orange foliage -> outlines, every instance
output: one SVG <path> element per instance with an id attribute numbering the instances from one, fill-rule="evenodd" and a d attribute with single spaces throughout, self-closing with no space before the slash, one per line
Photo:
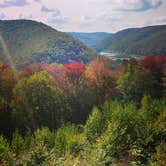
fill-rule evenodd
<path id="1" fill-rule="evenodd" d="M 107 78 L 110 77 L 116 77 L 117 73 L 117 71 L 111 70 L 111 68 L 114 64 L 113 61 L 107 58 L 105 58 L 101 57 L 103 58 L 98 58 L 95 60 L 88 66 L 86 72 L 85 70 L 85 75 L 90 81 L 94 83 L 94 85 L 101 86 L 106 83 Z"/>

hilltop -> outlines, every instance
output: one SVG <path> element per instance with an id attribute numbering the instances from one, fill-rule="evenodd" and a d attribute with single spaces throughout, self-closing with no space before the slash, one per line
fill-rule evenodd
<path id="1" fill-rule="evenodd" d="M 58 31 L 49 26 L 42 23 L 30 20 L 5 20 L 0 22 L 0 33 L 2 37 L 0 44 L 0 62 L 9 64 L 10 60 L 17 67 L 23 67 L 30 64 L 35 63 L 50 63 L 55 62 L 65 64 L 63 63 L 68 63 L 73 61 L 77 61 L 81 62 L 86 63 L 93 59 L 97 56 L 96 52 L 86 46 L 80 41 L 75 39 L 69 35 L 63 32 Z M 8 51 L 4 49 L 4 47 L 8 49 Z M 5 55 L 9 52 L 9 56 Z"/>
<path id="2" fill-rule="evenodd" d="M 98 51 L 103 51 L 110 52 L 108 51 L 123 53 L 124 55 L 126 54 L 153 55 L 166 55 L 166 25 L 160 25 L 156 26 L 152 26 L 141 28 L 132 28 L 123 30 L 111 35 L 107 38 L 103 40 L 96 44 L 95 49 Z"/>

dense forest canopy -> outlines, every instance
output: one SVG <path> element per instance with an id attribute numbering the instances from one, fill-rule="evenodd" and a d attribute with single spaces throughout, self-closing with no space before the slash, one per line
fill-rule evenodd
<path id="1" fill-rule="evenodd" d="M 0 164 L 5 165 L 64 165 L 68 166 L 73 165 L 121 165 L 150 165 L 165 166 L 166 162 L 166 144 L 165 140 L 166 136 L 166 56 L 159 56 L 149 56 L 139 60 L 133 58 L 117 63 L 110 59 L 103 57 L 97 58 L 87 65 L 79 62 L 75 62 L 62 65 L 55 63 L 49 64 L 40 63 L 31 65 L 19 70 L 13 69 L 10 65 L 0 64 L 0 119 Z"/>

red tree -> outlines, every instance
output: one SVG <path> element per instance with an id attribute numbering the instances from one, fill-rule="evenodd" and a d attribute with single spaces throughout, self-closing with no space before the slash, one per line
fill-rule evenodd
<path id="1" fill-rule="evenodd" d="M 143 59 L 139 61 L 139 64 L 145 68 L 146 69 L 147 69 L 152 72 L 152 73 L 155 77 L 158 82 L 158 83 L 155 89 L 156 89 L 156 96 L 158 97 L 162 97 L 164 89 L 163 82 L 164 72 L 166 65 L 166 56 L 163 56 L 159 55 L 157 56 L 150 56 L 146 57 Z"/>
<path id="2" fill-rule="evenodd" d="M 166 56 L 163 56 L 159 55 L 157 56 L 148 56 L 143 59 L 139 61 L 139 64 L 146 68 L 155 74 L 157 74 L 159 77 L 159 75 L 161 76 L 163 72 L 166 62 Z"/>
<path id="3" fill-rule="evenodd" d="M 64 69 L 66 74 L 72 76 L 77 76 L 78 77 L 82 75 L 85 70 L 85 68 L 86 68 L 84 64 L 76 62 L 68 64 L 66 64 L 64 65 Z"/>
<path id="4" fill-rule="evenodd" d="M 67 83 L 70 88 L 78 89 L 80 85 L 82 80 L 83 80 L 83 74 L 86 68 L 84 64 L 76 62 L 68 64 L 66 64 L 63 66 L 63 70 Z"/>

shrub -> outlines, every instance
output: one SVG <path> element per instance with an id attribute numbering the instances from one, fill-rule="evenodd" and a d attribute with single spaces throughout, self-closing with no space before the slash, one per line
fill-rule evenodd
<path id="1" fill-rule="evenodd" d="M 105 132 L 101 137 L 99 141 L 100 146 L 105 150 L 107 155 L 113 158 L 128 160 L 133 160 L 137 159 L 142 151 L 141 146 L 143 141 L 142 138 L 144 138 L 144 132 L 145 122 L 140 113 L 136 108 L 135 104 L 131 103 L 124 106 L 120 104 L 115 107 L 112 113 L 112 115 L 108 128 Z M 132 153 L 135 151 L 137 153 Z"/>
<path id="2" fill-rule="evenodd" d="M 161 142 L 156 148 L 156 152 L 154 156 L 155 161 L 161 166 L 165 166 L 166 164 L 166 142 Z"/>
<path id="3" fill-rule="evenodd" d="M 22 136 L 20 135 L 18 130 L 16 130 L 13 134 L 11 143 L 11 147 L 12 151 L 16 154 L 16 156 L 20 154 L 20 153 L 26 149 L 25 142 Z"/>
<path id="4" fill-rule="evenodd" d="M 82 145 L 83 139 L 80 134 L 79 135 L 78 128 L 74 125 L 67 125 L 69 126 L 59 128 L 56 133 L 55 138 L 55 148 L 54 146 L 55 152 L 59 155 L 63 155 L 68 152 L 69 153 L 78 154 L 78 152 L 82 149 Z"/>
<path id="5" fill-rule="evenodd" d="M 9 149 L 9 145 L 6 139 L 1 135 L 0 138 L 0 163 L 3 162 L 1 163 L 5 162 L 5 157 L 6 159 L 7 155 Z"/>
<path id="6" fill-rule="evenodd" d="M 103 116 L 100 110 L 96 107 L 94 107 L 92 111 L 92 113 L 89 117 L 84 128 L 86 138 L 90 143 L 94 143 L 98 136 L 99 137 L 101 135 L 104 130 L 104 127 Z"/>
<path id="7" fill-rule="evenodd" d="M 52 130 L 52 132 L 48 129 L 50 128 L 45 127 L 41 129 L 37 129 L 34 133 L 34 139 L 33 139 L 35 144 L 40 143 L 42 143 L 46 146 L 50 148 L 53 148 L 55 141 L 55 134 Z"/>

